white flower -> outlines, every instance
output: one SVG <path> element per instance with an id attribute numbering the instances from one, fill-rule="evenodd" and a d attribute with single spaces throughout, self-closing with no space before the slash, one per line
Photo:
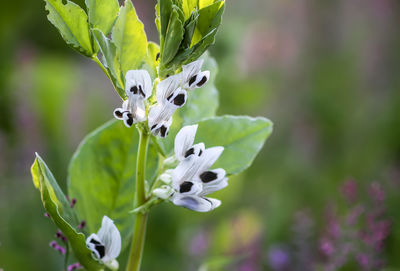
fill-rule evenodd
<path id="1" fill-rule="evenodd" d="M 171 193 L 170 187 L 164 186 L 160 188 L 156 191 L 155 195 L 164 199 L 169 197 L 175 205 L 185 207 L 192 210 L 202 212 L 208 212 L 218 207 L 221 203 L 218 199 L 204 197 L 227 186 L 228 184 L 225 170 L 221 168 L 212 170 L 210 168 L 220 156 L 225 148 L 221 147 L 215 147 L 204 149 L 204 143 L 193 145 L 197 125 L 182 127 L 175 139 L 175 154 L 180 162 L 177 167 L 170 172 L 163 173 L 170 174 L 172 181 L 171 186 L 174 192 Z"/>
<path id="2" fill-rule="evenodd" d="M 157 86 L 156 96 L 157 98 L 157 105 L 150 108 L 148 125 L 153 135 L 157 135 L 163 137 L 167 136 L 173 115 L 177 109 L 184 106 L 187 99 L 187 91 L 189 91 L 202 86 L 209 80 L 210 75 L 210 71 L 200 71 L 203 64 L 203 60 L 198 60 L 186 65 L 182 66 L 182 72 L 178 74 L 169 77 L 161 81 Z"/>
<path id="3" fill-rule="evenodd" d="M 104 216 L 102 220 L 102 225 L 97 234 L 94 233 L 89 236 L 86 241 L 87 246 L 93 253 L 96 257 L 114 271 L 116 266 L 118 269 L 118 263 L 115 259 L 119 256 L 121 249 L 121 237 L 119 232 L 117 228 L 109 217 Z"/>
<path id="4" fill-rule="evenodd" d="M 186 103 L 187 95 L 186 91 L 179 87 L 181 80 L 181 75 L 174 75 L 160 82 L 157 86 L 157 105 L 153 106 L 150 110 L 149 115 L 149 122 L 148 120 L 149 127 L 152 133 L 159 136 L 164 137 L 168 135 L 169 128 L 172 122 L 172 117 L 175 111 Z"/>
<path id="5" fill-rule="evenodd" d="M 199 60 L 193 62 L 189 64 L 182 66 L 182 87 L 187 90 L 193 90 L 194 88 L 198 88 L 203 86 L 209 79 L 210 75 L 210 71 L 201 71 L 201 68 L 203 64 L 203 60 L 199 58 Z"/>
<path id="6" fill-rule="evenodd" d="M 126 73 L 125 91 L 128 99 L 122 103 L 122 108 L 118 108 L 114 110 L 114 117 L 124 121 L 124 123 L 127 127 L 131 127 L 134 123 L 141 122 L 146 120 L 146 116 L 145 101 L 151 96 L 152 92 L 152 82 L 149 73 L 145 70 L 131 70 Z"/>
<path id="7" fill-rule="evenodd" d="M 198 143 L 200 144 L 193 145 L 198 125 L 196 124 L 197 125 L 186 126 L 181 129 L 176 135 L 174 149 L 176 158 L 180 161 L 184 160 L 184 159 L 189 157 L 200 156 L 204 150 L 205 148 L 204 144 L 202 143 Z"/>

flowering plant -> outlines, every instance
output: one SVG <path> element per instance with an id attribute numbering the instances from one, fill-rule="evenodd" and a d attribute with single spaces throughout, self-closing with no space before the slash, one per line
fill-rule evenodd
<path id="1" fill-rule="evenodd" d="M 115 90 L 122 100 L 122 106 L 115 109 L 113 114 L 116 119 L 108 122 L 87 136 L 79 146 L 71 161 L 68 172 L 68 197 L 64 194 L 51 172 L 38 153 L 31 170 L 35 187 L 39 189 L 46 212 L 59 229 L 57 236 L 63 244 L 52 241 L 51 245 L 65 255 L 65 269 L 72 270 L 79 268 L 90 270 L 118 270 L 117 256 L 130 244 L 129 260 L 125 267 L 127 271 L 140 270 L 148 213 L 153 206 L 166 201 L 199 212 L 208 212 L 221 205 L 221 201 L 206 196 L 225 187 L 230 175 L 238 174 L 249 167 L 272 130 L 272 122 L 262 117 L 254 118 L 243 116 L 215 116 L 218 105 L 218 92 L 213 84 L 216 73 L 216 62 L 205 52 L 213 42 L 220 24 L 225 5 L 224 0 L 159 0 L 156 6 L 156 24 L 159 32 L 160 44 L 149 42 L 131 0 L 126 0 L 121 7 L 117 0 L 86 0 L 86 11 L 71 1 L 45 0 L 49 20 L 58 30 L 67 44 L 80 53 L 96 62 L 110 80 Z M 69 250 L 73 253 L 78 262 L 70 265 Z"/>

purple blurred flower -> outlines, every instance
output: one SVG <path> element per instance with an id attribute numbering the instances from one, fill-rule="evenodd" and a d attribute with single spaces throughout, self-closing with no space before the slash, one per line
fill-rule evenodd
<path id="1" fill-rule="evenodd" d="M 290 259 L 288 251 L 286 249 L 279 247 L 271 247 L 268 252 L 268 263 L 271 269 L 275 271 L 280 271 L 284 270 L 288 268 L 290 263 Z"/>

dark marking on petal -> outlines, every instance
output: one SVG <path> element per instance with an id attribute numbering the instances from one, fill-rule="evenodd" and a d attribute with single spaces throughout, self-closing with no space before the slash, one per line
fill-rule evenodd
<path id="1" fill-rule="evenodd" d="M 185 95 L 183 94 L 178 94 L 174 99 L 174 104 L 178 106 L 182 106 L 185 102 Z"/>
<path id="2" fill-rule="evenodd" d="M 203 172 L 200 176 L 200 180 L 201 179 L 203 183 L 207 183 L 213 181 L 217 179 L 217 174 L 211 171 L 205 171 L 207 172 Z"/>
<path id="3" fill-rule="evenodd" d="M 193 185 L 193 183 L 191 182 L 186 182 L 188 181 L 184 182 L 180 185 L 180 189 L 179 192 L 182 193 L 189 192 L 191 189 Z"/>
<path id="4" fill-rule="evenodd" d="M 189 83 L 189 87 L 196 81 L 197 75 L 194 75 L 194 76 L 190 78 Z"/>
<path id="5" fill-rule="evenodd" d="M 207 81 L 207 77 L 205 76 L 204 75 L 200 82 L 197 83 L 197 86 L 200 87 L 206 83 Z"/>
<path id="6" fill-rule="evenodd" d="M 95 248 L 95 250 L 99 253 L 100 259 L 104 257 L 105 255 L 105 246 L 101 244 L 97 245 L 96 243 Z"/>
<path id="7" fill-rule="evenodd" d="M 128 124 L 128 126 L 132 126 L 134 121 L 133 119 L 133 115 L 130 113 L 127 114 L 128 119 L 126 120 L 126 124 Z"/>
<path id="8" fill-rule="evenodd" d="M 96 245 L 100 245 L 102 244 L 98 241 L 92 238 L 89 242 L 94 244 Z"/>
<path id="9" fill-rule="evenodd" d="M 137 94 L 138 92 L 138 88 L 135 84 L 135 86 L 131 87 L 130 92 L 134 93 L 132 94 Z"/>
<path id="10" fill-rule="evenodd" d="M 201 156 L 203 152 L 200 148 L 200 150 L 198 156 Z"/>
<path id="11" fill-rule="evenodd" d="M 156 61 L 158 61 L 160 57 L 160 52 L 158 52 L 156 56 Z"/>
<path id="12" fill-rule="evenodd" d="M 166 98 L 168 99 L 166 100 L 170 101 L 170 100 L 173 96 L 173 94 L 172 94 Z"/>
<path id="13" fill-rule="evenodd" d="M 164 137 L 169 134 L 167 132 L 167 127 L 165 127 L 164 125 L 160 127 L 160 134 L 163 138 Z"/>
<path id="14" fill-rule="evenodd" d="M 149 129 L 154 130 L 152 129 L 156 128 L 157 124 L 154 125 Z"/>
<path id="15" fill-rule="evenodd" d="M 139 93 L 145 98 L 146 97 L 145 93 L 144 93 L 141 85 L 139 85 Z"/>
<path id="16" fill-rule="evenodd" d="M 194 154 L 194 148 L 193 147 L 191 148 L 187 151 L 186 152 L 184 156 L 186 158 L 191 155 Z"/>
<path id="17" fill-rule="evenodd" d="M 114 113 L 115 116 L 119 118 L 122 118 L 123 116 L 123 112 L 119 110 L 115 110 Z"/>

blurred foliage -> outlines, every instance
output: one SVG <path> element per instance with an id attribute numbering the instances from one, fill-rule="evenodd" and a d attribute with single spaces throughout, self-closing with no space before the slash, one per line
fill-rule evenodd
<path id="1" fill-rule="evenodd" d="M 332 202 L 340 202 L 339 186 L 348 178 L 355 178 L 361 187 L 377 180 L 387 192 L 386 216 L 393 224 L 380 256 L 388 270 L 400 270 L 399 190 L 400 184 L 400 38 L 396 30 L 400 22 L 399 3 L 393 0 L 367 0 L 362 3 L 356 0 L 324 1 L 307 0 L 295 1 L 228 1 L 225 11 L 224 21 L 211 52 L 220 66 L 216 83 L 220 93 L 220 114 L 242 114 L 266 116 L 275 122 L 275 131 L 250 170 L 230 180 L 230 186 L 216 196 L 223 201 L 222 206 L 211 213 L 199 214 L 165 204 L 156 208 L 150 216 L 143 270 L 198 270 L 202 264 L 212 270 L 240 270 L 246 263 L 248 270 L 273 270 L 267 252 L 275 246 L 289 247 L 296 254 L 294 227 L 298 211 L 308 210 L 313 222 L 311 236 L 319 236 L 325 226 L 326 207 Z M 112 111 L 120 102 L 101 70 L 66 46 L 55 29 L 47 21 L 43 1 L 17 1 L 4 2 L 0 18 L 0 133 L 0 267 L 6 270 L 62 270 L 62 257 L 48 246 L 56 230 L 45 217 L 37 194 L 32 187 L 29 172 L 36 151 L 40 152 L 64 188 L 68 162 L 77 146 L 84 136 L 112 117 Z M 154 23 L 154 1 L 133 0 L 150 37 L 157 37 Z M 339 205 L 339 212 L 346 213 L 346 206 Z M 229 256 L 238 261 L 230 265 Z M 301 265 L 297 270 L 311 270 Z"/>

